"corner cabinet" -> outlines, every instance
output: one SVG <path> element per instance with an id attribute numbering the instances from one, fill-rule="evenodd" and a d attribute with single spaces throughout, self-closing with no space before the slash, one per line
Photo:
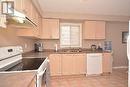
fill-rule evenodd
<path id="1" fill-rule="evenodd" d="M 105 21 L 85 21 L 83 25 L 83 29 L 84 27 L 83 31 L 83 35 L 84 39 L 105 39 L 105 23 L 106 25 Z"/>
<path id="2" fill-rule="evenodd" d="M 42 30 L 41 39 L 59 39 L 59 19 L 42 19 Z"/>

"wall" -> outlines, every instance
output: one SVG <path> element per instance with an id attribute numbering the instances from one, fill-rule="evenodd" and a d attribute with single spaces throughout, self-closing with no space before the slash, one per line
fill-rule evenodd
<path id="1" fill-rule="evenodd" d="M 113 53 L 114 59 L 114 64 L 113 62 L 114 66 L 127 66 L 128 62 L 127 57 L 127 45 L 126 44 L 122 44 L 122 32 L 124 31 L 128 31 L 129 27 L 129 26 L 128 22 L 108 22 L 106 26 L 106 31 L 107 29 L 106 34 L 107 40 L 111 40 L 112 41 L 113 49 L 114 55 Z"/>
<path id="2" fill-rule="evenodd" d="M 30 51 L 34 49 L 34 45 L 33 45 L 35 40 L 25 38 L 19 37 L 16 36 L 16 29 L 0 29 L 0 46 L 10 46 L 14 45 L 12 46 L 18 45 L 22 46 L 24 50 L 24 52 Z M 25 47 L 25 44 L 27 44 L 27 47 Z"/>
<path id="3" fill-rule="evenodd" d="M 106 40 L 108 40 L 112 41 L 113 49 L 113 54 L 114 52 L 113 57 L 113 66 L 115 67 L 122 66 L 126 66 L 128 65 L 127 54 L 126 55 L 127 51 L 126 53 L 127 48 L 126 44 L 122 44 L 122 31 L 128 31 L 128 23 L 126 22 L 106 22 Z M 45 50 L 46 49 L 54 49 L 55 44 L 58 44 L 59 47 L 59 40 L 40 40 L 40 42 L 43 42 Z M 96 45 L 101 44 L 103 47 L 103 44 L 104 40 L 93 40 L 95 41 L 91 40 L 83 40 L 83 47 L 86 48 L 90 48 L 91 44 L 98 44 Z"/>
<path id="4" fill-rule="evenodd" d="M 59 45 L 60 44 L 59 40 L 40 40 L 36 42 L 42 42 L 44 46 L 42 47 L 45 49 L 55 49 L 55 44 L 58 44 L 58 48 L 60 48 Z"/>

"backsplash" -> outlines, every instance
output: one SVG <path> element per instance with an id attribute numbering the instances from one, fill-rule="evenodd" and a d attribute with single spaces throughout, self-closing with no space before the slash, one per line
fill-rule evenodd
<path id="1" fill-rule="evenodd" d="M 17 46 L 15 45 L 22 46 L 24 51 L 25 52 L 30 51 L 34 49 L 34 44 L 35 40 L 27 38 L 19 37 L 16 36 L 16 29 L 0 29 L 0 47 L 3 46 L 1 47 L 6 46 Z"/>
<path id="2" fill-rule="evenodd" d="M 58 49 L 62 49 L 60 47 L 60 41 L 58 40 L 40 40 L 37 42 L 42 42 L 43 44 L 43 48 L 46 49 L 55 49 L 55 44 L 59 45 L 58 46 Z M 91 40 L 83 40 L 82 47 L 83 48 L 88 48 L 88 49 L 92 47 L 90 46 L 94 44 L 98 46 L 98 45 L 102 45 L 101 46 L 103 49 L 104 40 L 99 40 L 95 41 Z"/>

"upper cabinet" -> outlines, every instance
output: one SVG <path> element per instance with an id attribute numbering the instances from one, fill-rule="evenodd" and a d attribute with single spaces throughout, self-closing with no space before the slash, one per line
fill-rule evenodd
<path id="1" fill-rule="evenodd" d="M 42 31 L 41 38 L 44 39 L 59 39 L 59 19 L 42 19 Z"/>
<path id="2" fill-rule="evenodd" d="M 33 4 L 31 0 L 14 0 L 15 6 L 14 6 L 16 10 L 23 13 L 37 25 L 36 27 L 33 27 L 29 29 L 17 29 L 17 36 L 30 37 L 35 38 L 33 37 L 37 38 L 40 38 L 40 35 L 42 31 L 41 32 L 42 26 L 42 18 L 40 14 L 39 14 L 37 10 Z"/>
<path id="3" fill-rule="evenodd" d="M 32 15 L 32 8 L 33 6 L 31 0 L 13 0 L 14 2 L 14 8 L 15 10 L 25 14 L 26 16 L 31 17 Z"/>
<path id="4" fill-rule="evenodd" d="M 105 24 L 107 24 L 103 21 L 85 21 L 84 25 L 83 34 L 84 39 L 105 39 Z"/>

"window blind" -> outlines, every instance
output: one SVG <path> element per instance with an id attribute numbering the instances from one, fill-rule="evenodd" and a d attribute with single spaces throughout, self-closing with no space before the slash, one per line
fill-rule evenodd
<path id="1" fill-rule="evenodd" d="M 65 24 L 64 23 L 60 25 L 60 47 L 81 47 L 82 45 L 81 40 L 82 42 L 81 31 L 81 24 L 77 23 L 79 24 L 73 23 L 75 24 L 70 23 L 72 24 L 69 23 Z"/>

